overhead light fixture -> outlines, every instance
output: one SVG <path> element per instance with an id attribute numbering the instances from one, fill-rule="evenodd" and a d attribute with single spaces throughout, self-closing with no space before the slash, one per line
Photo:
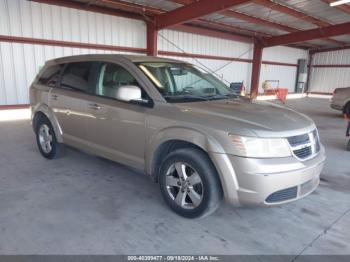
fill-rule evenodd
<path id="1" fill-rule="evenodd" d="M 348 3 L 350 2 L 350 0 L 340 0 L 330 3 L 330 6 L 336 6 Z"/>

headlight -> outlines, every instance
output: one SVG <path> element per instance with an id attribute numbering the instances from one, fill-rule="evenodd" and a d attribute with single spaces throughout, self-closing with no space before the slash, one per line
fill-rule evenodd
<path id="1" fill-rule="evenodd" d="M 269 158 L 286 157 L 291 156 L 291 151 L 287 140 L 280 138 L 267 138 L 247 137 L 235 135 L 230 134 L 230 138 L 234 145 L 235 149 L 237 155 L 245 157 L 264 158 Z"/>

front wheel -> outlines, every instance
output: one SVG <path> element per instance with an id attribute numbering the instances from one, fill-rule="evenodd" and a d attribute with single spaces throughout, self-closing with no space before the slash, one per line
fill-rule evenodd
<path id="1" fill-rule="evenodd" d="M 216 170 L 208 156 L 201 150 L 194 148 L 183 148 L 175 151 L 169 154 L 162 163 L 159 178 L 159 183 L 163 198 L 170 208 L 176 213 L 184 217 L 191 218 L 203 217 L 212 213 L 216 210 L 220 203 L 222 198 L 222 191 L 220 182 Z"/>

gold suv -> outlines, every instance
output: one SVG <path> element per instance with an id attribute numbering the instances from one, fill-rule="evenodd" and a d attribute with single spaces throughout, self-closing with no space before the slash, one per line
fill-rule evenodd
<path id="1" fill-rule="evenodd" d="M 155 57 L 115 55 L 85 55 L 60 58 L 47 62 L 29 89 L 32 112 L 32 121 L 39 150 L 44 157 L 51 159 L 61 155 L 64 144 L 128 165 L 141 169 L 159 183 L 165 202 L 178 214 L 191 218 L 207 215 L 217 209 L 222 197 L 234 206 L 249 205 L 269 206 L 294 201 L 311 193 L 319 185 L 319 178 L 325 159 L 324 149 L 320 142 L 316 126 L 311 119 L 290 109 L 267 102 L 252 101 L 238 96 L 216 77 L 190 64 L 180 61 Z"/>

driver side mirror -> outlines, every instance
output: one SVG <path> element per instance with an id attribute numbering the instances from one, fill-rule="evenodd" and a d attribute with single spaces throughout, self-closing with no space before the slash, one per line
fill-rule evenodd
<path id="1" fill-rule="evenodd" d="M 116 99 L 127 102 L 130 102 L 140 104 L 149 104 L 149 100 L 143 99 L 142 98 L 142 92 L 140 87 L 132 85 L 124 85 L 126 86 L 121 86 L 117 89 L 116 94 Z"/>
<path id="2" fill-rule="evenodd" d="M 123 101 L 129 102 L 132 100 L 142 100 L 142 97 L 141 90 L 139 87 L 131 85 L 126 85 L 124 86 L 120 86 L 117 90 L 116 95 L 116 99 Z"/>

